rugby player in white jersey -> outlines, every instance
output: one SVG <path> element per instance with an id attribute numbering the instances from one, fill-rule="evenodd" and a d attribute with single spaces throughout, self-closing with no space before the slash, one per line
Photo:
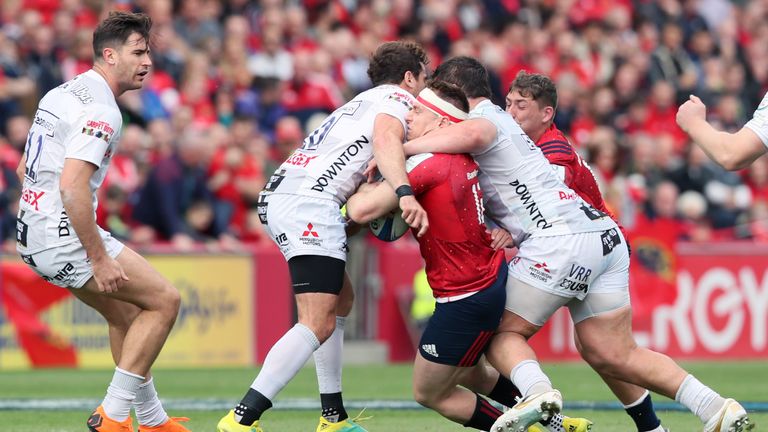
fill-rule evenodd
<path id="1" fill-rule="evenodd" d="M 24 184 L 17 221 L 17 249 L 25 263 L 49 282 L 68 289 L 73 295 L 102 314 L 109 325 L 110 348 L 117 366 L 105 398 L 87 421 L 89 430 L 103 432 L 133 432 L 130 410 L 135 407 L 140 431 L 188 431 L 176 419 L 168 417 L 158 399 L 150 373 L 150 368 L 160 351 L 176 319 L 180 301 L 179 292 L 142 257 L 112 237 L 95 223 L 96 191 L 102 183 L 119 140 L 122 117 L 115 99 L 126 91 L 140 88 L 152 65 L 149 54 L 150 20 L 146 15 L 115 12 L 98 25 L 93 34 L 94 62 L 92 69 L 48 92 L 39 103 L 18 173 Z"/>
<path id="2" fill-rule="evenodd" d="M 561 305 L 569 308 L 585 361 L 602 374 L 646 388 L 676 400 L 688 408 L 702 420 L 705 432 L 743 431 L 752 428 L 745 409 L 733 399 L 724 399 L 681 368 L 668 356 L 637 346 L 631 332 L 631 311 L 628 287 L 629 255 L 622 234 L 611 218 L 588 205 L 560 180 L 539 149 L 504 110 L 491 102 L 487 71 L 477 60 L 469 57 L 456 57 L 440 65 L 435 72 L 435 78 L 461 86 L 470 100 L 471 111 L 468 119 L 406 143 L 406 155 L 430 152 L 470 152 L 481 169 L 480 183 L 485 194 L 488 216 L 512 234 L 519 253 L 510 261 L 506 310 L 501 324 L 488 352 L 489 361 L 502 373 L 508 375 L 524 396 L 521 402 L 501 416 L 492 431 L 521 431 L 538 421 L 548 418 L 561 409 L 562 397 L 541 369 L 527 341 Z"/>
<path id="3" fill-rule="evenodd" d="M 746 167 L 758 158 L 768 152 L 768 93 L 766 93 L 751 119 L 739 131 L 732 133 L 717 130 L 711 124 L 706 121 L 706 106 L 697 96 L 691 95 L 688 100 L 679 107 L 676 118 L 678 124 L 690 137 L 696 144 L 700 146 L 709 157 L 727 170 L 739 170 Z"/>
<path id="4" fill-rule="evenodd" d="M 318 430 L 333 432 L 359 432 L 364 430 L 345 414 L 341 397 L 341 353 L 343 337 L 343 318 L 351 306 L 351 285 L 344 283 L 347 242 L 344 220 L 339 210 L 365 179 L 363 173 L 369 161 L 375 158 L 384 177 L 396 192 L 404 220 L 421 235 L 428 229 L 427 214 L 415 199 L 406 174 L 402 143 L 407 129 L 405 118 L 419 92 L 425 87 L 427 55 L 419 45 L 408 42 L 388 42 L 380 46 L 371 58 L 368 73 L 375 87 L 360 94 L 332 113 L 274 173 L 259 198 L 259 213 L 261 221 L 287 260 L 298 310 L 298 321 L 270 350 L 260 372 L 239 404 L 219 421 L 218 432 L 262 431 L 259 420 L 277 394 L 295 375 L 315 351 L 323 410 Z"/>

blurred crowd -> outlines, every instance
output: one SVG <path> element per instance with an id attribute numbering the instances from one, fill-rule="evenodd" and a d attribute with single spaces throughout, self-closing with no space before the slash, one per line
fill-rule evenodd
<path id="1" fill-rule="evenodd" d="M 450 55 L 476 56 L 491 70 L 495 102 L 502 105 L 509 84 L 520 69 L 549 74 L 558 85 L 559 103 L 555 121 L 591 165 L 608 202 L 629 231 L 659 232 L 673 240 L 768 240 L 768 159 L 762 158 L 742 173 L 728 173 L 714 164 L 675 125 L 677 105 L 695 93 L 708 105 L 708 116 L 728 131 L 738 130 L 751 115 L 768 87 L 768 1 L 718 0 L 232 0 L 3 0 L 0 14 L 0 233 L 7 249 L 14 249 L 15 217 L 20 188 L 14 172 L 26 142 L 28 129 L 37 102 L 48 90 L 89 69 L 92 63 L 91 33 L 96 24 L 110 9 L 148 12 L 154 23 L 151 45 L 154 68 L 142 90 L 128 92 L 118 100 L 124 114 L 123 138 L 101 192 L 98 222 L 117 237 L 138 245 L 165 243 L 181 249 L 200 247 L 232 249 L 246 243 L 265 241 L 254 204 L 265 180 L 327 113 L 371 85 L 366 73 L 369 56 L 381 42 L 397 39 L 415 39 L 429 51 L 432 69 Z"/>

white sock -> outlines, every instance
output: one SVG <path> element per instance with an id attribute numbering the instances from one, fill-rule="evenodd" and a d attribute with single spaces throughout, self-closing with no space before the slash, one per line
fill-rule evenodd
<path id="1" fill-rule="evenodd" d="M 133 404 L 139 425 L 148 426 L 157 426 L 166 422 L 169 418 L 158 397 L 153 382 L 153 376 L 149 380 L 141 384 L 138 389 Z"/>
<path id="2" fill-rule="evenodd" d="M 675 400 L 685 406 L 705 423 L 715 415 L 723 405 L 725 401 L 721 396 L 689 374 L 682 383 L 675 396 Z"/>
<path id="3" fill-rule="evenodd" d="M 335 329 L 331 336 L 314 352 L 314 357 L 319 388 L 319 393 L 324 394 L 337 393 L 342 391 L 342 357 L 344 337 L 344 329 L 346 317 L 337 316 Z"/>
<path id="4" fill-rule="evenodd" d="M 111 419 L 120 422 L 124 421 L 130 414 L 132 402 L 136 397 L 136 393 L 140 384 L 146 379 L 143 377 L 129 372 L 116 367 L 112 380 L 107 390 L 107 393 L 102 403 L 105 414 Z"/>
<path id="5" fill-rule="evenodd" d="M 648 432 L 666 432 L 666 430 L 661 423 L 658 427 Z"/>
<path id="6" fill-rule="evenodd" d="M 534 360 L 525 360 L 513 368 L 510 377 L 511 381 L 517 386 L 524 398 L 531 394 L 537 394 L 543 392 L 553 390 L 551 382 L 541 369 L 539 363 Z"/>
<path id="7" fill-rule="evenodd" d="M 262 368 L 251 386 L 255 390 L 272 401 L 277 394 L 298 372 L 308 360 L 314 351 L 321 347 L 318 338 L 307 326 L 297 323 L 276 342 L 268 353 Z"/>

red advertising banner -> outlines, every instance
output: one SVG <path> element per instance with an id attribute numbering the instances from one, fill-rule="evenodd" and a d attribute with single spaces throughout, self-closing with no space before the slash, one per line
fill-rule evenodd
<path id="1" fill-rule="evenodd" d="M 640 251 L 633 252 L 630 281 L 633 310 L 633 326 L 635 337 L 639 344 L 667 354 L 677 359 L 749 359 L 768 358 L 768 253 L 768 247 L 745 243 L 731 244 L 716 243 L 712 244 L 679 244 L 676 253 L 662 260 L 657 254 L 651 261 Z M 416 247 L 396 247 L 385 245 L 380 248 L 379 268 L 383 285 L 379 321 L 379 339 L 390 344 L 390 361 L 410 361 L 414 352 L 404 327 L 408 319 L 391 306 L 397 290 L 410 289 L 413 272 L 403 264 L 418 263 L 420 258 Z M 541 360 L 575 360 L 579 358 L 573 342 L 573 328 L 568 312 L 564 309 L 556 313 L 539 333 L 531 339 L 531 343 Z"/>

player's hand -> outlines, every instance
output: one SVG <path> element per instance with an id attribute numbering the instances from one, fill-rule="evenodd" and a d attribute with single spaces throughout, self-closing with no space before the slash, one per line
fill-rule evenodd
<path id="1" fill-rule="evenodd" d="M 118 261 L 110 257 L 106 257 L 100 260 L 92 262 L 93 276 L 100 292 L 109 293 L 113 293 L 117 292 L 123 282 L 129 280 Z"/>
<path id="2" fill-rule="evenodd" d="M 697 120 L 706 120 L 706 106 L 701 100 L 701 99 L 694 95 L 690 95 L 689 100 L 682 104 L 679 108 L 676 116 L 676 120 L 681 129 L 688 134 L 693 124 Z"/>
<path id="3" fill-rule="evenodd" d="M 399 203 L 404 221 L 412 228 L 417 229 L 417 237 L 421 237 L 428 230 L 429 224 L 426 211 L 422 207 L 415 198 L 413 195 L 400 197 Z"/>
<path id="4" fill-rule="evenodd" d="M 510 233 L 502 228 L 495 228 L 490 232 L 491 240 L 491 247 L 496 250 L 503 248 L 514 247 L 514 242 Z"/>
<path id="5" fill-rule="evenodd" d="M 367 183 L 372 183 L 376 181 L 377 169 L 377 164 L 375 159 L 372 159 L 368 164 L 366 168 L 363 173 L 363 174 L 367 179 Z"/>

